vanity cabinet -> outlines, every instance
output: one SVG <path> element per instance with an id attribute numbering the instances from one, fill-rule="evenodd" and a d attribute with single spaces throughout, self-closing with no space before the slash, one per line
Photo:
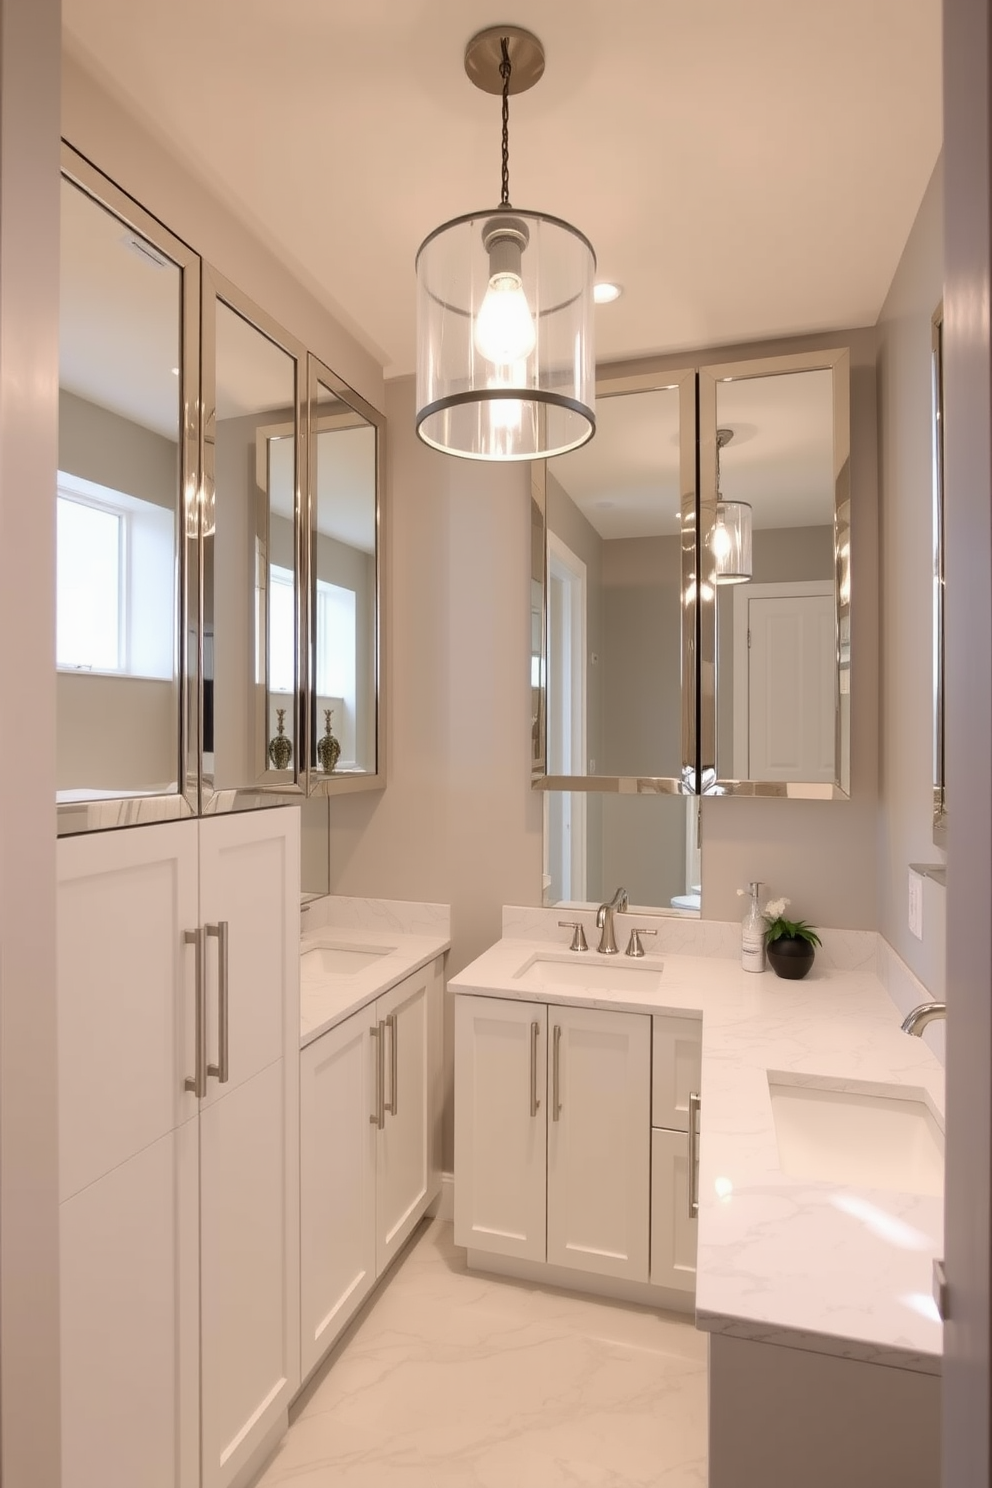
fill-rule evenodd
<path id="1" fill-rule="evenodd" d="M 652 1284 L 694 1293 L 698 1222 L 693 1213 L 695 1172 L 690 1183 L 690 1155 L 696 1144 L 689 1141 L 689 1120 L 697 1120 L 690 1097 L 699 1095 L 701 1071 L 701 1019 L 672 1015 L 655 1015 L 652 1019 L 651 1242 L 650 1272 Z"/>
<path id="2" fill-rule="evenodd" d="M 437 960 L 413 974 L 303 1049 L 300 1058 L 301 1216 L 301 1373 L 304 1380 L 324 1356 L 380 1277 L 391 1264 L 440 1189 L 442 962 Z"/>
<path id="3" fill-rule="evenodd" d="M 243 1472 L 284 1417 L 299 1382 L 298 1235 L 299 811 L 285 808 L 62 839 L 58 847 L 60 1167 L 63 1482 L 66 1488 L 90 1488 L 95 1483 L 224 1488 Z"/>
<path id="4" fill-rule="evenodd" d="M 577 1006 L 548 1006 L 506 999 L 458 995 L 455 1010 L 455 1240 L 471 1250 L 644 1283 L 649 1275 L 651 1020 L 648 1016 Z"/>

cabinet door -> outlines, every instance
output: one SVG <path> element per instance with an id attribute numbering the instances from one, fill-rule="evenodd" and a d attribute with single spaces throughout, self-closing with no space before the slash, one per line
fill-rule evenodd
<path id="1" fill-rule="evenodd" d="M 650 1088 L 651 1027 L 649 1016 L 570 1007 L 551 1007 L 548 1012 L 550 1052 L 548 1142 L 548 1263 L 646 1282 L 649 1274 Z"/>
<path id="2" fill-rule="evenodd" d="M 67 838 L 58 842 L 58 982 L 60 1198 L 64 1200 L 124 1162 L 197 1113 L 196 1097 L 184 1090 L 185 1077 L 194 1073 L 195 953 L 183 938 L 199 924 L 197 893 L 197 823 L 190 821 Z"/>
<path id="3" fill-rule="evenodd" d="M 652 1122 L 655 1127 L 688 1131 L 688 1099 L 690 1092 L 700 1092 L 702 1019 L 676 1015 L 655 1015 L 652 1020 L 653 1032 Z"/>
<path id="4" fill-rule="evenodd" d="M 455 1002 L 455 1241 L 460 1246 L 538 1261 L 546 1259 L 547 1057 L 547 1010 L 544 1006 L 511 1000 L 461 995 Z"/>
<path id="5" fill-rule="evenodd" d="M 289 1077 L 286 1061 L 279 1059 L 200 1111 L 202 1488 L 223 1488 L 235 1478 L 288 1405 L 299 1384 L 299 1268 L 298 1079 Z"/>
<path id="6" fill-rule="evenodd" d="M 424 1213 L 431 1197 L 431 1160 L 428 1114 L 430 1007 L 438 976 L 434 963 L 406 979 L 378 1000 L 375 1009 L 382 1045 L 385 1117 L 383 1126 L 377 1133 L 376 1178 L 377 1275 L 385 1270 Z"/>
<path id="7" fill-rule="evenodd" d="M 220 985 L 221 941 L 217 934 L 207 933 L 207 1049 L 209 1065 L 215 1070 L 221 1066 L 221 999 L 226 994 L 228 1081 L 223 1085 L 214 1073 L 207 1078 L 207 1104 L 255 1075 L 279 1057 L 299 1059 L 299 874 L 300 870 L 299 809 L 285 807 L 212 817 L 200 822 L 200 917 L 205 929 L 226 924 L 228 967 L 226 992 Z"/>
<path id="8" fill-rule="evenodd" d="M 301 1373 L 304 1379 L 338 1336 L 374 1284 L 376 1273 L 376 1129 L 371 1119 L 375 1113 L 375 1061 L 377 1050 L 369 1028 L 375 1011 L 367 1008 L 306 1047 L 301 1054 Z"/>
<path id="9" fill-rule="evenodd" d="M 183 1488 L 199 1482 L 199 1379 L 197 1118 L 193 1118 L 73 1195 L 60 1206 L 60 1287 L 63 1488 Z"/>
<path id="10" fill-rule="evenodd" d="M 651 1133 L 651 1283 L 693 1293 L 695 1285 L 698 1220 L 689 1216 L 688 1145 L 687 1133 L 656 1129 Z"/>

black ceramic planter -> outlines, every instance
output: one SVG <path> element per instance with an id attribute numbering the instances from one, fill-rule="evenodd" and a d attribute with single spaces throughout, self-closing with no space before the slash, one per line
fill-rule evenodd
<path id="1" fill-rule="evenodd" d="M 806 976 L 813 964 L 815 955 L 814 946 L 802 937 L 781 937 L 767 944 L 766 951 L 769 964 L 778 976 L 787 979 L 800 979 Z"/>

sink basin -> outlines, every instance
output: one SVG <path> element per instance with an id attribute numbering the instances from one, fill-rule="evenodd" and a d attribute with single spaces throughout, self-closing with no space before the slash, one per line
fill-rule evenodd
<path id="1" fill-rule="evenodd" d="M 395 947 L 334 943 L 317 945 L 303 951 L 301 959 L 301 974 L 305 980 L 330 976 L 353 975 L 369 966 L 381 957 L 390 953 Z"/>
<path id="2" fill-rule="evenodd" d="M 513 976 L 525 986 L 536 990 L 569 987 L 606 990 L 651 992 L 661 989 L 662 968 L 657 963 L 646 965 L 617 957 L 603 957 L 593 951 L 584 953 L 537 953 L 530 957 Z"/>
<path id="3" fill-rule="evenodd" d="M 769 1090 L 782 1169 L 791 1176 L 855 1186 L 937 1196 L 943 1193 L 943 1133 L 920 1092 L 909 1091 L 895 1098 L 886 1088 L 863 1084 L 844 1090 L 790 1084 L 788 1075 L 768 1071 Z"/>

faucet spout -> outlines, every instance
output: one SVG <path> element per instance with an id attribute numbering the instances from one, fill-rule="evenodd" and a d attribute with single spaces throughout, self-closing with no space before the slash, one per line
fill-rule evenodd
<path id="1" fill-rule="evenodd" d="M 602 932 L 597 950 L 600 954 L 613 955 L 618 953 L 614 927 L 614 915 L 619 912 L 626 912 L 628 908 L 628 896 L 625 888 L 619 887 L 610 902 L 601 904 L 597 912 L 596 927 Z"/>
<path id="2" fill-rule="evenodd" d="M 902 1031 L 917 1037 L 921 1037 L 923 1032 L 929 1023 L 938 1018 L 946 1018 L 946 1003 L 938 1001 L 932 1001 L 921 1004 L 915 1008 L 906 1016 L 901 1025 Z"/>

